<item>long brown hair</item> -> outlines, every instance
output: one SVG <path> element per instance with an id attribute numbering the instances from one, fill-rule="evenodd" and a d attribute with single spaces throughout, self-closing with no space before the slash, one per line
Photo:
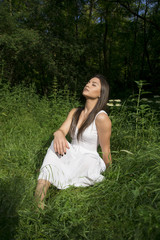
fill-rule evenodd
<path id="1" fill-rule="evenodd" d="M 109 93 L 109 85 L 104 76 L 100 74 L 98 74 L 92 77 L 93 78 L 97 78 L 100 80 L 101 86 L 101 93 L 95 106 L 89 114 L 87 118 L 82 124 L 78 131 L 77 137 L 78 141 L 82 135 L 82 134 L 87 127 L 94 121 L 96 115 L 100 110 L 104 110 L 106 109 L 106 105 L 108 101 Z M 85 107 L 78 107 L 73 116 L 72 121 L 69 132 L 70 136 L 73 136 L 76 130 L 76 127 L 81 113 L 84 108 Z"/>

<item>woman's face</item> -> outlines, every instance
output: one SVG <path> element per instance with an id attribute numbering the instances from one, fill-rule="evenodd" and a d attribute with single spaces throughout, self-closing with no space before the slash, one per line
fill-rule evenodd
<path id="1" fill-rule="evenodd" d="M 101 87 L 101 83 L 99 79 L 95 77 L 91 79 L 90 79 L 88 83 L 85 86 L 82 93 L 84 97 L 89 98 L 95 99 L 100 97 Z"/>

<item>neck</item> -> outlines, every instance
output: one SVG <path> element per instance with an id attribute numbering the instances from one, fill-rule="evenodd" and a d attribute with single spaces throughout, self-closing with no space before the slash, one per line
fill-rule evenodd
<path id="1" fill-rule="evenodd" d="M 88 114 L 92 111 L 96 104 L 98 100 L 99 99 L 87 99 L 85 104 L 84 111 L 85 114 Z"/>

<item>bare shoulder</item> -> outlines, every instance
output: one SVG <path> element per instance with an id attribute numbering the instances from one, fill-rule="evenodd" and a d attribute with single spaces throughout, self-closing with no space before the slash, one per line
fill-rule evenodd
<path id="1" fill-rule="evenodd" d="M 101 128 L 102 129 L 107 128 L 111 128 L 112 124 L 110 119 L 108 115 L 106 113 L 102 112 L 103 113 L 99 113 L 97 116 L 95 121 L 96 123 L 97 128 Z"/>
<path id="2" fill-rule="evenodd" d="M 74 108 L 70 110 L 70 113 L 74 113 L 78 108 Z"/>
<path id="3" fill-rule="evenodd" d="M 111 125 L 111 121 L 109 117 L 106 113 L 102 112 L 103 113 L 99 113 L 96 118 L 96 122 L 97 124 L 100 123 L 100 124 L 105 123 L 106 125 L 106 123 L 110 125 Z"/>
<path id="4" fill-rule="evenodd" d="M 72 108 L 74 109 L 71 109 L 68 115 L 68 117 L 72 117 L 73 115 L 77 110 L 77 108 Z"/>

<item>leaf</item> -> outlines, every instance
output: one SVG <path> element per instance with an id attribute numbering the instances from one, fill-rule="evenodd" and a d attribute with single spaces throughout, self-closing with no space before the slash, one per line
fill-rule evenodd
<path id="1" fill-rule="evenodd" d="M 129 154 L 133 155 L 133 153 L 129 151 L 124 149 L 125 150 L 120 150 L 121 152 L 125 152 Z"/>

